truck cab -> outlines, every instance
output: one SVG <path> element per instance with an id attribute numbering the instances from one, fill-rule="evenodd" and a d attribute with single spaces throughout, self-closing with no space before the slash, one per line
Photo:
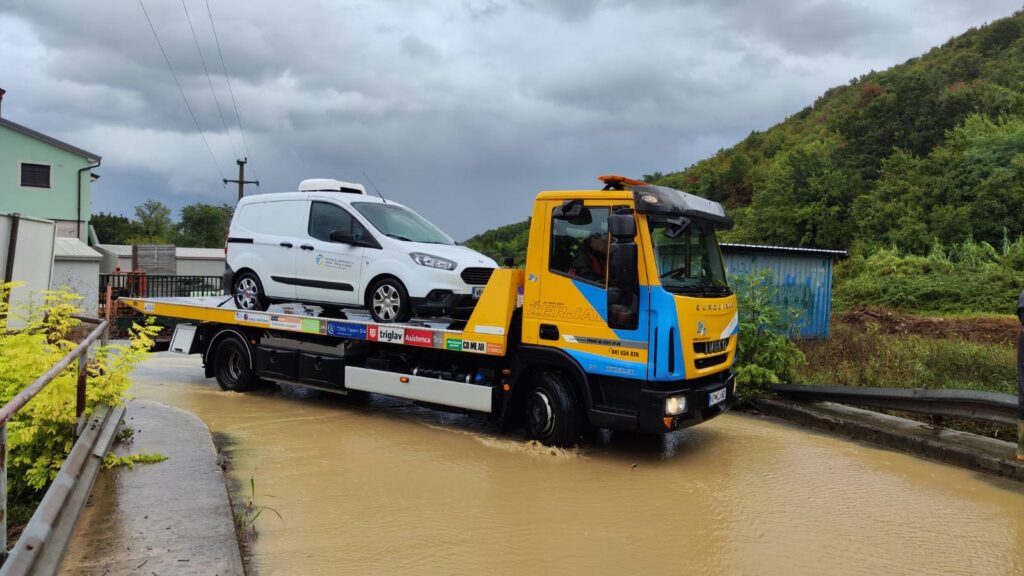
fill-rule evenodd
<path id="1" fill-rule="evenodd" d="M 733 225 L 719 204 L 694 195 L 617 176 L 604 176 L 605 190 L 541 192 L 533 209 L 523 293 L 521 354 L 537 356 L 529 363 L 535 367 L 545 362 L 566 367 L 561 377 L 574 379 L 576 400 L 586 407 L 587 419 L 594 427 L 664 432 L 691 425 L 721 413 L 734 399 L 734 378 L 731 369 L 735 358 L 738 322 L 736 299 L 727 282 L 715 231 Z M 525 398 L 527 425 L 540 434 L 555 426 L 557 394 L 540 386 Z"/>

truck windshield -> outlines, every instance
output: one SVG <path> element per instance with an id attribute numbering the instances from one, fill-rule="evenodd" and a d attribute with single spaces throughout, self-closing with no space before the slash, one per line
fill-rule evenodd
<path id="1" fill-rule="evenodd" d="M 351 205 L 370 222 L 380 232 L 390 237 L 405 241 L 450 245 L 456 244 L 454 240 L 428 221 L 409 209 L 395 204 L 356 202 Z"/>
<path id="2" fill-rule="evenodd" d="M 662 287 L 670 292 L 684 294 L 711 297 L 718 297 L 731 294 L 726 279 L 721 254 L 713 226 L 708 222 L 694 220 L 676 237 L 672 238 L 666 233 L 679 225 L 664 219 L 649 219 L 649 225 L 657 268 Z"/>

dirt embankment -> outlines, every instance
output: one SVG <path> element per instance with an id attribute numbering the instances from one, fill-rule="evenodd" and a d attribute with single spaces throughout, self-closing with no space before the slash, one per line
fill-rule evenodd
<path id="1" fill-rule="evenodd" d="M 876 325 L 881 332 L 888 334 L 908 334 L 944 338 L 962 338 L 971 341 L 1016 344 L 1020 329 L 1020 325 L 1017 319 L 1011 316 L 969 317 L 937 317 L 909 315 L 880 308 L 858 306 L 843 313 L 836 319 L 846 324 L 865 328 L 869 325 Z"/>

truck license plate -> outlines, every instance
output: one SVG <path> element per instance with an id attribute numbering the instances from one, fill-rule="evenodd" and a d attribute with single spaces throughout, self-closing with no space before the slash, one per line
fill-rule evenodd
<path id="1" fill-rule="evenodd" d="M 727 388 L 723 388 L 709 393 L 708 400 L 708 406 L 713 406 L 724 401 L 727 396 Z"/>
<path id="2" fill-rule="evenodd" d="M 483 292 L 484 288 L 483 286 L 472 287 L 472 298 L 475 299 L 479 299 Z"/>

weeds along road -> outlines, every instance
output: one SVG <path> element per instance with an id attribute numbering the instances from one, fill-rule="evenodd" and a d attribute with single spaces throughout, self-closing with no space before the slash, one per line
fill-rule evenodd
<path id="1" fill-rule="evenodd" d="M 212 380 L 203 379 L 199 358 L 159 352 L 136 371 L 133 394 L 195 412 L 216 433 L 227 435 L 233 466 L 229 477 L 247 493 L 251 478 L 256 484 L 255 504 L 273 507 L 283 518 L 267 513 L 257 519 L 258 536 L 252 544 L 252 562 L 257 574 L 480 574 L 572 573 L 803 574 L 1024 574 L 1024 487 L 960 469 L 810 432 L 778 421 L 733 413 L 662 439 L 602 433 L 571 452 L 523 443 L 518 436 L 499 436 L 482 420 L 419 409 L 408 402 L 375 397 L 369 406 L 350 406 L 329 395 L 292 389 L 244 394 L 221 392 Z"/>

